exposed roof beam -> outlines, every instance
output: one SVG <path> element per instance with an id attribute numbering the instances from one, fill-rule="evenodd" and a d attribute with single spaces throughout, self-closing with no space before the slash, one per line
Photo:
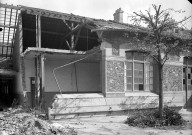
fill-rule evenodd
<path id="1" fill-rule="evenodd" d="M 68 24 L 63 18 L 62 20 L 66 26 L 67 26 L 70 31 L 71 29 L 71 28 Z"/>
<path id="2" fill-rule="evenodd" d="M 81 24 L 76 27 L 70 32 L 61 39 L 64 39 L 75 32 L 87 24 L 85 23 L 83 23 Z"/>
<path id="3" fill-rule="evenodd" d="M 7 57 L 5 58 L 9 57 L 12 57 L 12 54 L 0 54 L 1 57 Z"/>
<path id="4" fill-rule="evenodd" d="M 42 30 L 41 32 L 43 33 L 55 35 L 64 36 L 64 34 L 63 33 L 55 32 L 48 31 Z M 30 31 L 31 31 L 35 32 L 36 30 L 35 29 L 27 28 L 23 28 L 23 30 Z"/>
<path id="5" fill-rule="evenodd" d="M 94 40 L 99 38 L 95 37 L 90 37 L 90 35 L 88 38 L 89 40 L 92 39 Z M 80 38 L 87 38 L 87 36 L 83 36 L 79 35 L 79 39 Z M 76 38 L 78 35 L 74 35 Z"/>
<path id="6" fill-rule="evenodd" d="M 50 34 L 55 35 L 61 36 L 65 36 L 65 34 L 57 32 L 45 31 L 43 29 L 42 33 Z M 35 32 L 35 29 L 27 28 L 23 28 L 23 30 Z M 88 38 L 85 36 L 79 35 L 79 38 Z M 97 39 L 99 38 L 90 37 L 87 39 Z M 77 35 L 73 35 L 76 37 L 77 37 Z"/>
<path id="7" fill-rule="evenodd" d="M 85 17 L 81 17 L 76 15 L 71 14 L 67 14 L 54 11 L 49 11 L 47 10 L 34 8 L 25 6 L 21 6 L 21 10 L 26 12 L 26 13 L 35 15 L 39 15 L 52 18 L 60 19 L 64 20 L 68 20 L 76 22 L 85 22 L 86 18 Z"/>
<path id="8" fill-rule="evenodd" d="M 79 37 L 81 30 L 82 29 L 79 29 L 77 34 L 76 39 L 74 45 L 74 47 L 76 47 Z"/>
<path id="9" fill-rule="evenodd" d="M 0 44 L 0 47 L 12 47 L 14 46 L 10 45 Z"/>
<path id="10" fill-rule="evenodd" d="M 1 24 L 0 23 L 0 27 L 13 28 L 18 28 L 15 26 L 7 25 Z"/>

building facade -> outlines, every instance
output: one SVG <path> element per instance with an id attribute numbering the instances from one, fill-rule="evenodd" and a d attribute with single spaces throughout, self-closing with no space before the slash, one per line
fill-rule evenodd
<path id="1" fill-rule="evenodd" d="M 17 6 L 17 7 L 1 4 L 1 8 L 6 9 L 14 9 L 19 11 L 17 18 L 17 24 L 15 29 L 14 42 L 12 45 L 13 50 L 10 59 L 13 66 L 9 71 L 5 68 L 0 70 L 2 78 L 1 82 L 4 95 L 7 95 L 5 91 L 14 91 L 12 102 L 19 98 L 21 102 L 26 102 L 22 99 L 27 99 L 27 103 L 32 107 L 40 106 L 53 115 L 61 114 L 65 115 L 70 114 L 107 112 L 128 111 L 126 110 L 153 108 L 157 107 L 159 99 L 158 94 L 159 92 L 158 87 L 159 83 L 158 76 L 158 67 L 152 56 L 146 54 L 146 52 L 138 51 L 135 44 L 132 40 L 132 36 L 135 32 L 140 33 L 145 33 L 146 29 L 127 24 L 122 23 L 122 10 L 118 9 L 114 15 L 115 21 L 108 21 L 78 16 L 71 14 L 61 13 L 23 6 Z M 171 54 L 163 69 L 163 80 L 164 102 L 165 105 L 176 107 L 186 107 L 191 106 L 192 76 L 192 58 L 183 53 L 179 56 Z M 13 83 L 4 81 L 8 77 L 13 79 Z M 0 26 L 5 30 L 6 25 Z M 2 43 L 1 50 L 5 43 Z M 7 84 L 10 88 L 5 87 Z M 14 88 L 10 87 L 12 84 Z M 2 51 L 2 57 L 4 52 Z"/>

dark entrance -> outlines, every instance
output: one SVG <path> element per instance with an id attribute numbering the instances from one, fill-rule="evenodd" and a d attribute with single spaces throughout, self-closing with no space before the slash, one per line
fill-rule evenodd
<path id="1" fill-rule="evenodd" d="M 185 106 L 187 108 L 191 108 L 192 106 L 192 57 L 185 57 L 184 60 L 183 75 L 183 88 L 185 91 L 186 97 L 185 95 L 186 99 Z"/>
<path id="2" fill-rule="evenodd" d="M 0 108 L 4 108 L 9 107 L 11 106 L 15 97 L 14 88 L 14 79 L 11 77 L 4 77 L 0 76 Z"/>

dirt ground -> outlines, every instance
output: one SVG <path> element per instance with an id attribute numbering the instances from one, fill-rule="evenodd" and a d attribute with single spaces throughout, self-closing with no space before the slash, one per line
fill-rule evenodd
<path id="1" fill-rule="evenodd" d="M 189 121 L 187 126 L 182 127 L 178 128 L 157 129 L 151 128 L 142 128 L 132 127 L 125 124 L 124 123 L 125 119 L 126 121 L 127 116 L 95 116 L 91 117 L 83 117 L 72 119 L 65 119 L 55 120 L 52 122 L 60 124 L 63 126 L 65 126 L 74 127 L 76 131 L 77 129 L 78 135 L 192 135 L 192 130 L 191 123 L 192 121 Z M 185 118 L 188 119 L 192 120 L 191 119 L 191 116 L 189 116 Z"/>

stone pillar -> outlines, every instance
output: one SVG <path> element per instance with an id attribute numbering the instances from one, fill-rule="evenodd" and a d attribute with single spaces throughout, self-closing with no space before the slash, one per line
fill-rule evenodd
<path id="1" fill-rule="evenodd" d="M 102 90 L 103 94 L 107 97 L 120 97 L 125 96 L 125 93 L 124 88 L 125 90 L 124 83 L 124 63 L 123 59 L 120 58 L 120 60 L 117 56 L 113 56 L 112 53 L 112 45 L 106 42 L 102 42 L 102 46 L 105 48 L 102 51 L 102 55 L 101 70 L 102 74 L 101 72 L 102 78 L 101 76 L 102 82 Z"/>

